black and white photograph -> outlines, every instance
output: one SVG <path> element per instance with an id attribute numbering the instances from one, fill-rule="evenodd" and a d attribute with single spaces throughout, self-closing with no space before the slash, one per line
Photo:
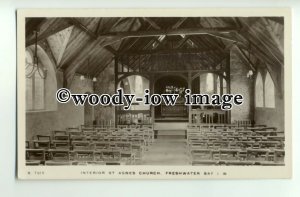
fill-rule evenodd
<path id="1" fill-rule="evenodd" d="M 237 14 L 232 10 L 215 11 L 191 9 L 182 11 L 174 10 L 69 10 L 65 12 L 57 10 L 18 10 L 18 17 L 18 163 L 19 177 L 24 179 L 88 177 L 97 178 L 187 178 L 219 179 L 255 177 L 262 178 L 288 178 L 291 174 L 291 103 L 290 76 L 291 72 L 290 49 L 290 25 L 289 10 L 285 9 L 253 12 L 249 9 L 242 13 Z M 170 104 L 168 95 L 176 95 L 176 102 Z M 39 169 L 43 175 L 33 174 L 31 169 Z M 67 174 L 57 173 L 63 169 Z M 67 170 L 77 170 L 75 174 Z"/>

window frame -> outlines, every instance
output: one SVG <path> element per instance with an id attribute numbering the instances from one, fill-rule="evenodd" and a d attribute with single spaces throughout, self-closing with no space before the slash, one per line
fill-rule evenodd
<path id="1" fill-rule="evenodd" d="M 264 96 L 263 94 L 264 100 L 264 107 L 270 109 L 275 109 L 276 107 L 276 91 L 275 84 L 271 75 L 267 70 L 265 75 L 264 82 Z M 266 103 L 266 86 L 267 76 L 269 75 L 270 82 L 272 83 L 273 87 L 273 94 L 274 106 L 267 106 Z"/>
<path id="2" fill-rule="evenodd" d="M 31 94 L 32 108 L 28 109 L 27 102 L 26 103 L 26 112 L 39 112 L 46 111 L 46 97 L 45 82 L 47 82 L 43 78 L 39 76 L 43 81 L 43 85 L 42 87 L 43 91 L 43 95 L 42 100 L 43 98 L 43 104 L 42 108 L 38 109 L 37 108 L 35 102 L 36 98 L 36 75 L 39 75 L 38 71 L 34 71 L 35 73 L 30 77 L 26 77 L 25 75 L 26 78 L 31 80 Z M 28 50 L 28 53 L 31 57 L 33 60 L 32 55 Z M 41 64 L 41 62 L 38 63 Z M 28 87 L 26 86 L 25 86 L 26 88 Z M 31 63 L 33 62 L 28 62 Z"/>
<path id="3" fill-rule="evenodd" d="M 265 92 L 264 87 L 265 89 L 264 84 L 264 79 L 262 73 L 263 72 L 258 71 L 256 75 L 254 87 L 254 94 L 255 92 L 254 96 L 255 100 L 254 101 L 255 108 L 264 108 L 265 106 L 265 101 L 264 97 L 265 93 L 264 92 Z M 262 96 L 261 94 L 262 98 L 261 98 L 262 100 L 262 106 L 257 106 L 257 92 L 258 94 L 257 85 L 258 76 L 260 76 L 262 88 L 263 89 L 258 91 L 263 91 L 262 92 Z"/>

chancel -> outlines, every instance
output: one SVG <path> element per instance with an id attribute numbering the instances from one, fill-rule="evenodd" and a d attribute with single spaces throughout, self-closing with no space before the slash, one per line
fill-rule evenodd
<path id="1" fill-rule="evenodd" d="M 245 165 L 249 166 L 264 165 L 274 166 L 285 165 L 284 96 L 284 17 L 129 17 L 26 18 L 26 103 L 26 165 L 33 165 L 170 165 Z M 122 105 L 91 105 L 87 102 L 83 105 L 76 106 L 72 102 L 60 103 L 55 99 L 56 91 L 61 88 L 68 88 L 72 93 L 94 95 L 118 95 L 118 89 L 122 89 L 125 94 L 133 94 L 139 98 L 144 98 L 148 94 L 178 94 L 176 105 L 170 105 L 158 101 L 158 97 L 146 97 L 158 103 L 157 105 L 148 105 L 138 100 L 132 99 L 128 110 L 124 109 L 126 102 Z M 206 98 L 213 98 L 213 103 L 205 101 Z M 186 96 L 190 96 L 190 104 L 186 103 Z"/>

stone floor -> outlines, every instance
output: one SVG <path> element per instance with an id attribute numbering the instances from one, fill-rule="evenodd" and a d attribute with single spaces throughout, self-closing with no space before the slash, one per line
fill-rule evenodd
<path id="1" fill-rule="evenodd" d="M 186 144 L 186 140 L 184 139 L 167 139 L 163 138 L 165 139 L 156 139 L 152 146 L 148 148 L 150 149 L 149 150 L 145 152 L 142 161 L 142 165 L 189 165 L 189 160 L 187 154 Z"/>

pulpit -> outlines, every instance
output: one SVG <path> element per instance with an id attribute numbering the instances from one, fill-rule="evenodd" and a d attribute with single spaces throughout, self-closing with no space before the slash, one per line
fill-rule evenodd
<path id="1" fill-rule="evenodd" d="M 219 109 L 192 109 L 190 113 L 191 123 L 199 124 L 200 123 L 211 123 L 209 124 L 216 123 L 220 123 L 221 124 L 228 123 L 229 118 L 228 111 L 223 110 Z"/>

